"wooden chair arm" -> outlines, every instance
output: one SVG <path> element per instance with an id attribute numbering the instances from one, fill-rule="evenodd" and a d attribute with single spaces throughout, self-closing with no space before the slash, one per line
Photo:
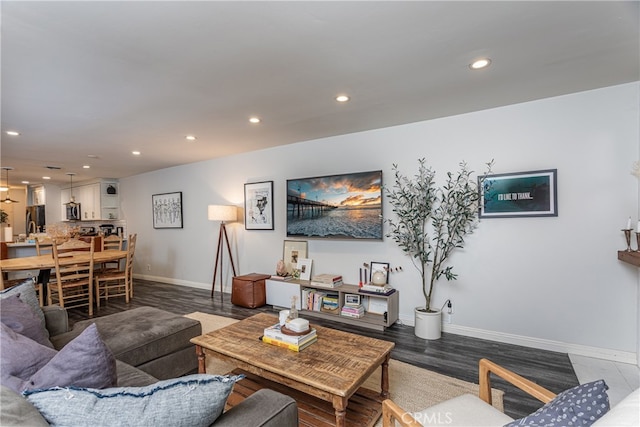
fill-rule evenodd
<path id="1" fill-rule="evenodd" d="M 492 402 L 490 374 L 492 373 L 496 375 L 541 401 L 547 403 L 555 398 L 556 394 L 533 382 L 487 359 L 482 358 L 479 362 L 479 397 L 491 406 Z"/>
<path id="2" fill-rule="evenodd" d="M 418 423 L 410 414 L 401 408 L 391 400 L 387 399 L 382 402 L 382 427 L 396 427 L 395 420 L 401 427 L 422 427 L 422 424 Z"/>

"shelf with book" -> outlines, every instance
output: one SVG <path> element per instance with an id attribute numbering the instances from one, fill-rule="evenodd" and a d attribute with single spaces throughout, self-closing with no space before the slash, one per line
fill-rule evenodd
<path id="1" fill-rule="evenodd" d="M 398 290 L 388 295 L 366 294 L 360 293 L 357 285 L 344 284 L 330 288 L 312 285 L 310 281 L 291 280 L 285 283 L 278 281 L 267 279 L 266 283 L 267 289 L 267 304 L 273 305 L 277 309 L 288 309 L 292 296 L 296 296 L 300 305 L 300 317 L 315 317 L 369 328 L 382 331 L 393 324 L 398 320 L 399 308 L 399 294 Z M 325 295 L 330 295 L 330 302 L 325 306 L 320 302 L 313 309 L 306 305 L 310 294 Z M 365 311 L 360 317 L 342 313 L 342 308 L 349 305 L 355 306 L 362 305 Z M 337 306 L 334 304 L 337 295 Z"/>

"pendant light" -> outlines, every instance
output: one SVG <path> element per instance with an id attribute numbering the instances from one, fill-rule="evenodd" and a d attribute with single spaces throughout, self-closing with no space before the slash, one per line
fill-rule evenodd
<path id="1" fill-rule="evenodd" d="M 9 170 L 13 170 L 13 168 L 11 167 L 2 167 L 2 169 L 6 171 L 6 185 L 7 191 L 5 199 L 2 200 L 2 203 L 8 204 L 15 203 L 20 202 L 16 200 L 12 200 L 9 195 L 9 180 L 8 176 L 9 174 Z"/>
<path id="2" fill-rule="evenodd" d="M 70 172 L 66 174 L 70 177 L 70 201 L 64 204 L 71 207 L 74 207 L 78 205 L 75 201 L 75 197 L 73 195 L 73 177 L 75 173 Z"/>

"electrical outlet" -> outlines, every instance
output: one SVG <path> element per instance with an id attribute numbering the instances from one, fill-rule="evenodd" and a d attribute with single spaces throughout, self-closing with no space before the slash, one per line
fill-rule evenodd
<path id="1" fill-rule="evenodd" d="M 151 271 L 151 265 L 149 264 L 147 264 L 147 271 Z"/>
<path id="2" fill-rule="evenodd" d="M 443 322 L 447 324 L 450 324 L 451 322 L 451 313 L 449 313 L 446 309 L 442 314 L 443 318 Z"/>
<path id="3" fill-rule="evenodd" d="M 447 300 L 446 307 L 445 306 L 442 314 L 443 316 L 443 322 L 449 324 L 451 323 L 452 314 L 453 314 L 452 302 L 449 300 Z"/>

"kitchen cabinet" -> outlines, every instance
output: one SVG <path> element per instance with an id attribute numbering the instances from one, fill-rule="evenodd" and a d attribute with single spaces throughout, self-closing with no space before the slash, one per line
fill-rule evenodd
<path id="1" fill-rule="evenodd" d="M 73 187 L 73 194 L 77 203 L 80 203 L 82 220 L 109 220 L 120 219 L 119 189 L 117 180 L 101 180 L 97 182 L 77 185 Z M 71 194 L 69 188 L 61 190 L 61 205 L 62 218 L 66 220 L 66 206 L 63 204 L 69 202 Z"/>
<path id="2" fill-rule="evenodd" d="M 111 181 L 103 181 L 100 185 L 100 193 L 101 215 L 102 219 L 119 219 L 119 187 L 117 182 Z"/>

